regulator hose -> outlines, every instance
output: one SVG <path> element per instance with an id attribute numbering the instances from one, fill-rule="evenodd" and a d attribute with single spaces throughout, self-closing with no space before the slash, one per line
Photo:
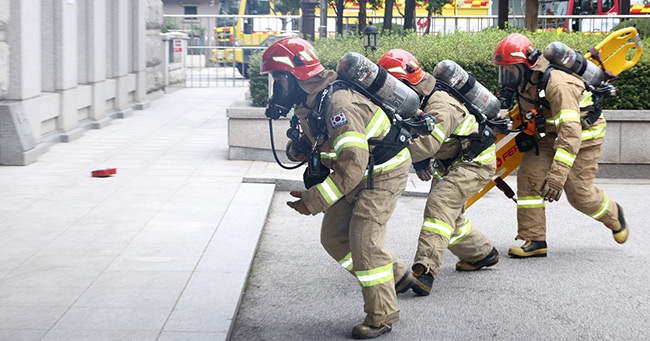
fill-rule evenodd
<path id="1" fill-rule="evenodd" d="M 274 142 L 273 134 L 272 119 L 269 118 L 268 121 L 269 121 L 269 125 L 270 139 L 272 152 L 275 160 L 278 165 L 284 169 L 291 170 L 297 169 L 298 168 L 305 164 L 309 159 L 311 156 L 311 152 L 310 154 L 307 158 L 298 164 L 291 166 L 287 166 L 282 163 L 278 158 Z M 313 150 L 312 148 L 312 152 L 313 154 Z M 316 146 L 316 144 L 313 145 Z"/>

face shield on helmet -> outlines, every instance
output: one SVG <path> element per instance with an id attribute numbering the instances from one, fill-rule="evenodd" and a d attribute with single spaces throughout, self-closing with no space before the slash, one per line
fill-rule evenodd
<path id="1" fill-rule="evenodd" d="M 523 79 L 524 71 L 525 73 L 523 64 L 513 64 L 509 65 L 499 65 L 498 70 L 498 82 L 504 87 L 512 90 L 516 90 L 521 83 Z"/>
<path id="2" fill-rule="evenodd" d="M 392 49 L 384 54 L 379 60 L 377 64 L 385 69 L 394 77 L 403 81 L 408 85 L 418 85 L 424 77 L 424 72 L 421 68 L 419 63 L 411 53 L 401 49 Z"/>
<path id="3" fill-rule="evenodd" d="M 268 101 L 268 105 L 265 114 L 268 118 L 277 119 L 282 116 L 285 117 L 293 107 L 295 105 L 305 100 L 306 94 L 300 87 L 295 77 L 291 74 L 285 71 L 272 71 L 273 83 L 273 91 L 271 96 Z"/>

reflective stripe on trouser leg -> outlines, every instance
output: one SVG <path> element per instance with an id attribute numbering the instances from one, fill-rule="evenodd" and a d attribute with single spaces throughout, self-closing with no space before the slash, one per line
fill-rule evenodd
<path id="1" fill-rule="evenodd" d="M 463 213 L 465 204 L 468 198 L 473 195 L 485 185 L 493 177 L 496 161 L 484 165 L 468 162 L 464 162 L 453 165 L 446 176 L 432 187 L 429 193 L 424 213 L 425 218 L 420 233 L 416 255 L 413 263 L 425 265 L 435 277 L 439 270 L 445 251 L 454 235 L 460 237 L 463 233 L 463 228 L 465 221 Z M 473 227 L 468 226 L 472 231 Z"/>
<path id="2" fill-rule="evenodd" d="M 524 153 L 517 174 L 517 213 L 518 233 L 516 239 L 523 240 L 546 240 L 546 225 L 545 204 L 541 195 L 541 189 L 545 178 L 551 166 L 555 152 L 553 148 L 553 143 L 554 139 L 548 135 L 538 141 L 539 155 L 536 155 L 534 150 Z"/>
<path id="3" fill-rule="evenodd" d="M 396 260 L 394 254 L 384 245 L 386 236 L 386 225 L 395 207 L 397 201 L 404 189 L 408 178 L 407 167 L 403 173 L 396 178 L 387 180 L 375 179 L 374 190 L 362 189 L 358 194 L 353 204 L 352 216 L 350 222 L 350 246 L 353 260 L 354 272 L 362 286 L 362 293 L 364 300 L 364 309 L 366 316 L 364 323 L 371 326 L 378 326 L 382 323 L 393 323 L 399 319 L 399 312 L 395 287 L 395 280 L 393 270 L 393 264 Z"/>
<path id="4" fill-rule="evenodd" d="M 461 222 L 460 224 L 457 224 L 456 232 L 454 234 L 451 238 L 449 244 L 450 247 L 453 246 L 457 244 L 461 241 L 467 236 L 468 236 L 471 230 L 471 224 L 469 220 L 465 217 Z M 457 219 L 457 223 L 458 221 L 460 219 Z"/>
<path id="5" fill-rule="evenodd" d="M 617 230 L 621 227 L 618 222 L 618 213 L 616 207 L 616 202 L 603 191 L 594 184 L 602 149 L 602 139 L 590 142 L 600 141 L 601 143 L 581 148 L 568 175 L 565 185 L 565 193 L 568 201 L 575 209 L 603 223 L 609 228 L 613 230 Z"/>
<path id="6" fill-rule="evenodd" d="M 432 218 L 425 218 L 419 235 L 418 246 L 414 262 L 416 264 L 423 264 L 434 277 L 438 273 L 446 249 L 449 243 L 453 229 L 450 225 L 438 219 Z"/>
<path id="7" fill-rule="evenodd" d="M 355 271 L 355 275 L 360 283 L 363 287 L 368 287 L 384 283 L 389 281 L 394 280 L 393 267 L 392 263 L 388 264 L 380 267 L 367 270 L 359 271 Z"/>
<path id="8" fill-rule="evenodd" d="M 461 215 L 458 221 L 463 222 L 462 226 L 467 228 L 458 228 L 458 231 L 464 230 L 467 233 L 461 234 L 457 233 L 452 237 L 452 241 L 449 246 L 449 250 L 461 260 L 468 262 L 475 262 L 484 258 L 492 251 L 493 245 L 491 241 L 477 228 L 470 223 L 468 219 Z M 456 235 L 460 238 L 455 239 Z"/>

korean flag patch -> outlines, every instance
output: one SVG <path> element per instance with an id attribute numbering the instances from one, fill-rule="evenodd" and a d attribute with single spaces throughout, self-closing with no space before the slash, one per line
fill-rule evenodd
<path id="1" fill-rule="evenodd" d="M 333 129 L 346 124 L 348 123 L 348 121 L 344 113 L 342 112 L 341 112 L 331 117 L 330 118 L 330 122 L 332 126 Z"/>

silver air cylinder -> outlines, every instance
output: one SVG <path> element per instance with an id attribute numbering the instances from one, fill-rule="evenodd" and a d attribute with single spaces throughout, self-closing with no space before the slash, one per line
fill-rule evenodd
<path id="1" fill-rule="evenodd" d="M 344 79 L 351 82 L 365 90 L 375 104 L 379 105 L 384 111 L 390 114 L 397 114 L 403 119 L 407 119 L 417 114 L 419 110 L 420 100 L 417 93 L 385 71 L 385 70 L 361 54 L 354 52 L 349 52 L 342 57 L 339 61 L 336 70 L 339 76 Z"/>
<path id="2" fill-rule="evenodd" d="M 587 59 L 581 54 L 568 47 L 568 46 L 561 42 L 555 41 L 546 46 L 543 54 L 545 58 L 549 60 L 550 63 L 564 67 L 581 76 L 585 81 L 591 85 L 596 86 L 600 85 L 603 81 L 605 77 L 603 70 Z"/>
<path id="3" fill-rule="evenodd" d="M 450 85 L 457 90 L 476 108 L 488 119 L 493 119 L 499 115 L 501 105 L 498 99 L 472 76 L 456 63 L 450 60 L 443 60 L 436 65 L 433 71 L 434 77 Z"/>

